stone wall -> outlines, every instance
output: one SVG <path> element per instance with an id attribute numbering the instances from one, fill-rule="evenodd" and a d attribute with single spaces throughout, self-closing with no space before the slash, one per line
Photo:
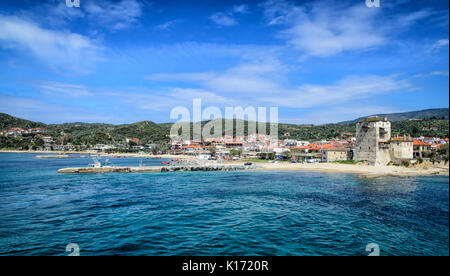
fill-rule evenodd
<path id="1" fill-rule="evenodd" d="M 413 159 L 413 142 L 411 141 L 393 141 L 390 143 L 390 147 L 391 159 L 396 161 L 407 160 Z"/>

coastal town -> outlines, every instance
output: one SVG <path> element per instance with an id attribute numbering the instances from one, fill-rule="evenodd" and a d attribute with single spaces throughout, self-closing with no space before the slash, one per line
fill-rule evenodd
<path id="1" fill-rule="evenodd" d="M 288 139 L 289 133 L 284 133 L 281 139 L 274 139 L 271 135 L 255 134 L 234 137 L 226 135 L 220 137 L 201 140 L 182 140 L 174 137 L 162 148 L 155 144 L 141 144 L 139 139 L 134 137 L 127 138 L 123 144 L 97 144 L 92 146 L 67 144 L 61 139 L 57 140 L 47 134 L 49 130 L 42 128 L 34 128 L 28 129 L 14 128 L 1 132 L 0 136 L 17 137 L 23 135 L 34 135 L 34 139 L 41 142 L 22 150 L 55 151 L 89 151 L 108 154 L 120 152 L 165 154 L 188 156 L 202 160 L 238 160 L 253 159 L 272 160 L 272 162 L 287 161 L 294 163 L 316 163 L 337 162 L 346 163 L 367 162 L 372 165 L 407 165 L 426 160 L 448 162 L 449 139 L 441 137 L 413 137 L 404 135 L 391 137 L 391 123 L 385 118 L 372 117 L 357 123 L 356 133 L 348 132 L 342 133 L 340 138 L 325 140 L 312 141 Z"/>

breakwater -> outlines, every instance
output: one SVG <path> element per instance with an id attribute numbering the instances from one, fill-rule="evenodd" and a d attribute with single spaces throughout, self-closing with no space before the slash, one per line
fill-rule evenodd
<path id="1" fill-rule="evenodd" d="M 181 165 L 179 166 L 146 166 L 124 167 L 109 166 L 101 167 L 90 167 L 68 168 L 59 169 L 57 173 L 112 173 L 117 172 L 121 173 L 144 172 L 165 172 L 188 171 L 233 171 L 255 169 L 255 166 L 233 165 Z"/>
<path id="2" fill-rule="evenodd" d="M 35 158 L 42 159 L 54 158 L 59 159 L 69 158 L 71 156 L 67 155 L 38 155 L 36 156 L 35 157 Z"/>

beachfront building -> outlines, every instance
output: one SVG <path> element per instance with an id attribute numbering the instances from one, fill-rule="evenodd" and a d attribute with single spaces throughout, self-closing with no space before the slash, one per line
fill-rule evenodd
<path id="1" fill-rule="evenodd" d="M 330 148 L 326 149 L 322 149 L 320 150 L 321 154 L 321 161 L 323 162 L 327 162 L 342 161 L 349 160 L 350 154 L 350 149 L 346 148 Z"/>
<path id="2" fill-rule="evenodd" d="M 425 141 L 419 140 L 414 140 L 413 143 L 413 154 L 415 158 L 421 158 L 429 156 L 431 152 L 431 148 L 432 144 L 424 142 Z"/>
<path id="3" fill-rule="evenodd" d="M 385 117 L 384 119 L 377 117 L 371 117 L 357 123 L 356 128 L 356 132 L 355 161 L 366 161 L 373 165 L 385 165 L 392 161 L 398 162 L 401 161 L 413 159 L 413 145 L 412 140 L 405 137 L 402 139 L 391 139 L 391 124 Z"/>
<path id="4" fill-rule="evenodd" d="M 413 141 L 411 137 L 401 136 L 399 137 L 395 137 L 391 139 L 390 147 L 391 155 L 393 160 L 409 160 L 414 158 L 413 151 Z"/>

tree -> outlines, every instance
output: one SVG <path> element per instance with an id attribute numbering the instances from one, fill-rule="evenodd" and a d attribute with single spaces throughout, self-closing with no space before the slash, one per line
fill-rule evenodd
<path id="1" fill-rule="evenodd" d="M 42 148 L 44 145 L 45 144 L 42 138 L 36 138 L 34 141 L 33 145 L 37 148 Z"/>
<path id="2" fill-rule="evenodd" d="M 217 151 L 216 146 L 212 145 L 209 147 L 209 150 L 211 154 L 211 155 L 215 155 Z"/>
<path id="3" fill-rule="evenodd" d="M 161 143 L 159 144 L 155 144 L 151 149 L 151 151 L 154 155 L 159 154 L 166 154 L 168 151 L 169 150 L 169 146 L 167 144 Z"/>
<path id="4" fill-rule="evenodd" d="M 241 156 L 242 152 L 241 150 L 231 149 L 230 151 L 230 155 L 235 156 Z"/>
<path id="5" fill-rule="evenodd" d="M 282 153 L 282 155 L 283 159 L 290 160 L 292 157 L 292 153 L 290 151 L 286 151 Z"/>

